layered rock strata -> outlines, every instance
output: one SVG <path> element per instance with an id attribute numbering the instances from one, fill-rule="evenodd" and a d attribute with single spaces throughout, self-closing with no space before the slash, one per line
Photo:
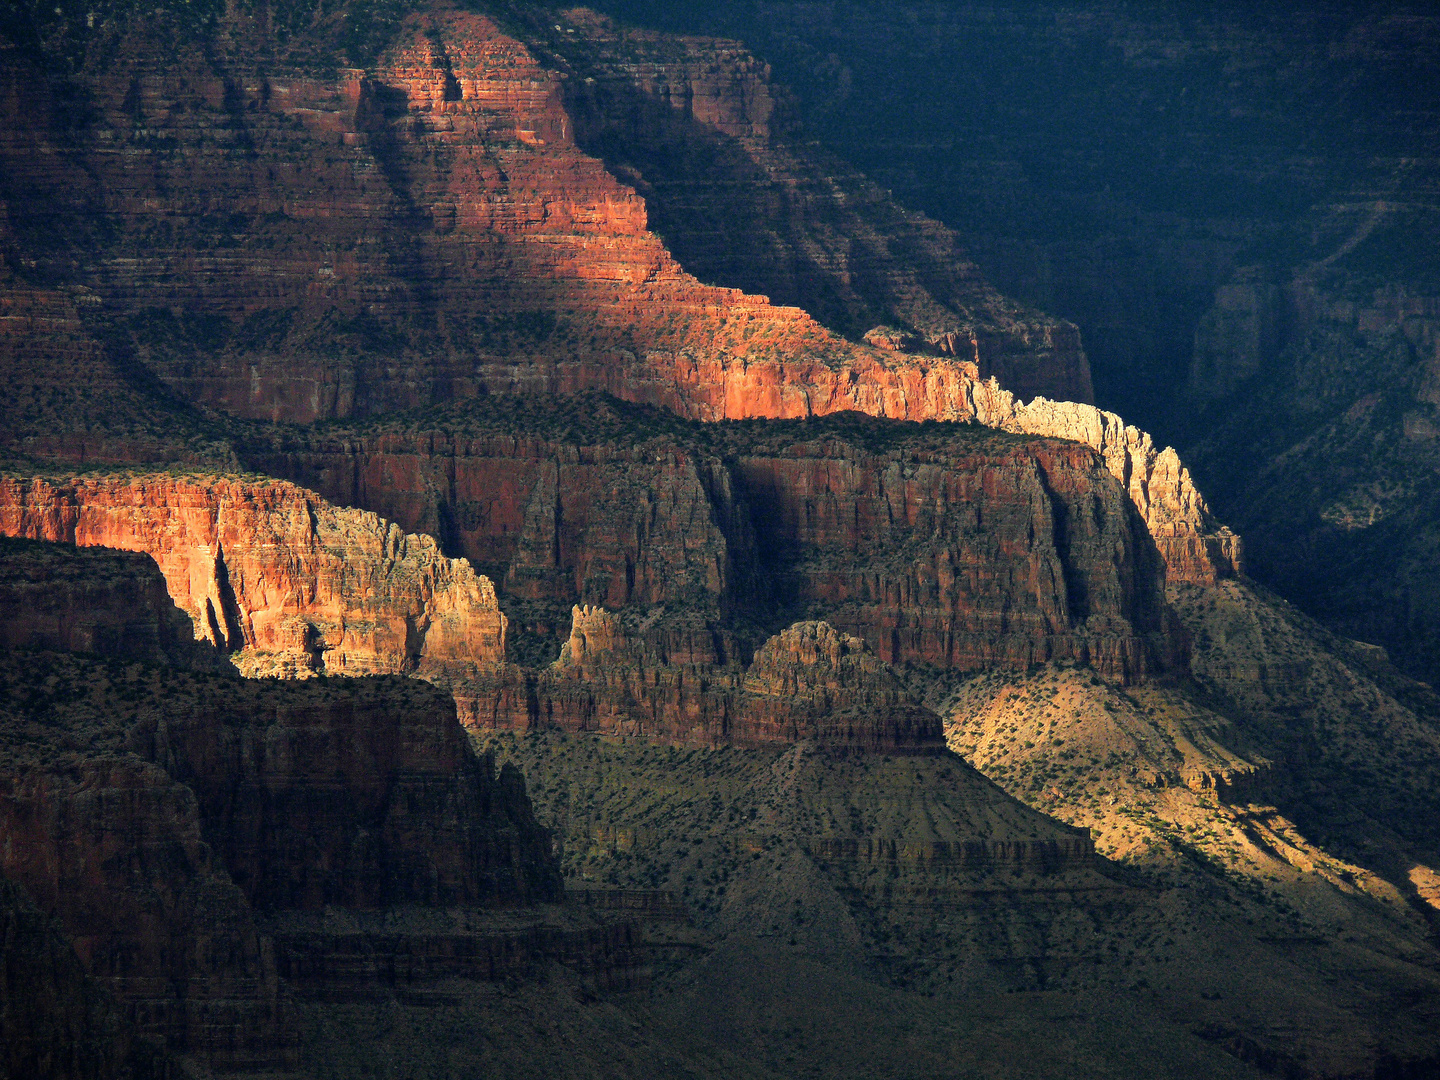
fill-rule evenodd
<path id="1" fill-rule="evenodd" d="M 28 261 L 92 289 L 105 306 L 110 336 L 183 395 L 244 414 L 305 420 L 402 408 L 489 388 L 563 391 L 598 385 L 648 398 L 693 398 L 696 365 L 724 373 L 730 415 L 745 407 L 743 395 L 793 410 L 806 398 L 802 383 L 829 384 L 828 396 L 845 395 L 848 382 L 879 380 L 886 394 L 930 380 L 925 363 L 850 344 L 794 308 L 734 289 L 705 286 L 683 270 L 647 225 L 646 201 L 576 146 L 565 87 L 580 80 L 557 54 L 548 66 L 483 16 L 436 7 L 385 28 L 381 53 L 326 71 L 306 56 L 307 49 L 345 52 L 341 44 L 301 38 L 282 45 L 253 23 L 228 18 L 179 50 L 157 27 L 124 18 L 82 43 L 71 83 L 95 103 L 80 125 L 50 92 L 29 103 L 27 126 L 2 137 L 9 244 Z M 1033 315 L 1027 322 L 983 284 L 934 222 L 903 228 L 903 215 L 891 207 L 884 216 L 908 236 L 884 239 L 862 218 L 869 256 L 913 238 L 983 315 L 975 332 L 919 284 L 922 273 L 886 256 L 887 291 L 957 354 L 1026 356 L 1042 388 L 1088 396 L 1088 377 L 1073 329 Z M 0 52 L 4 91 L 27 101 L 48 84 L 25 49 Z M 938 384 L 975 364 L 936 361 Z M 60 237 L 45 224 L 59 216 L 75 226 Z M 1008 341 L 1002 349 L 981 348 L 977 335 Z M 1056 358 L 1064 374 L 1044 377 Z M 778 374 L 790 391 L 775 394 Z"/>
<path id="2" fill-rule="evenodd" d="M 503 658 L 506 624 L 491 583 L 463 561 L 444 558 L 433 538 L 408 534 L 368 512 L 336 509 L 311 493 L 286 483 L 155 474 L 66 480 L 0 480 L 0 535 L 144 552 L 158 563 L 172 599 L 194 621 L 195 637 L 238 655 L 241 667 L 252 674 L 326 672 L 359 674 L 413 671 L 418 666 Z"/>
<path id="3" fill-rule="evenodd" d="M 364 505 L 418 530 L 433 530 L 455 551 L 496 572 L 507 597 L 555 603 L 695 609 L 712 622 L 777 615 L 780 626 L 811 613 L 862 639 L 885 661 L 969 668 L 1074 656 L 1126 677 L 1182 661 L 1183 644 L 1169 632 L 1153 544 L 1120 489 L 1093 452 L 1074 443 L 1010 439 L 971 425 L 916 427 L 843 417 L 781 426 L 682 424 L 660 414 L 592 397 L 552 406 L 497 402 L 444 414 L 433 432 L 296 433 L 245 449 L 254 466 L 299 480 L 337 502 Z M 685 641 L 655 642 L 668 652 L 692 649 L 726 659 L 733 648 L 720 637 L 684 632 Z"/>
<path id="4" fill-rule="evenodd" d="M 224 660 L 208 643 L 196 641 L 193 622 L 173 602 L 153 559 L 144 554 L 89 548 L 0 538 L 0 647 L 78 652 L 210 670 L 220 670 Z"/>
<path id="5" fill-rule="evenodd" d="M 939 717 L 913 700 L 890 668 L 857 639 L 823 622 L 799 622 L 764 643 L 748 666 L 691 653 L 666 654 L 645 642 L 643 631 L 628 630 L 616 615 L 601 608 L 575 607 L 571 635 L 554 665 L 531 674 L 513 670 L 509 681 L 492 678 L 454 684 L 462 715 L 475 730 L 499 728 L 523 731 L 551 728 L 572 732 L 643 736 L 681 743 L 758 745 L 801 742 L 839 751 L 941 752 L 943 739 Z"/>
<path id="6" fill-rule="evenodd" d="M 515 906 L 559 899 L 561 888 L 547 832 L 536 824 L 518 772 L 474 755 L 445 694 L 411 679 L 315 680 L 304 683 L 239 680 L 135 664 L 122 667 L 54 653 L 0 654 L 6 692 L 0 705 L 0 871 L 59 921 L 86 972 L 120 1000 L 128 1029 L 221 1070 L 273 1070 L 292 1062 L 298 1036 L 277 965 L 276 940 L 256 924 L 254 910 L 318 912 L 343 904 L 357 909 Z M 597 943 L 591 959 L 602 959 L 608 946 Z"/>
<path id="7" fill-rule="evenodd" d="M 22 112 L 36 121 L 0 140 L 8 246 L 38 270 L 89 289 L 84 306 L 55 300 L 72 321 L 87 311 L 85 334 L 59 334 L 55 349 L 91 355 L 100 340 L 140 382 L 157 377 L 170 392 L 241 415 L 304 421 L 379 413 L 489 392 L 569 393 L 593 387 L 699 419 L 810 417 L 850 410 L 899 419 L 971 419 L 1017 431 L 1088 434 L 1126 487 L 1147 486 L 1157 468 L 1172 476 L 1138 504 L 1160 540 L 1174 547 L 1176 573 L 1198 581 L 1234 571 L 1233 559 L 1178 462 L 1163 461 L 1114 419 L 1081 405 L 1073 418 L 1019 405 L 969 358 L 916 355 L 847 342 L 796 309 L 734 290 L 705 286 L 683 271 L 648 227 L 644 199 L 576 147 L 562 76 L 482 16 L 439 9 L 405 19 L 378 58 L 328 74 L 304 71 L 304 41 L 281 48 L 250 23 L 231 24 L 209 52 L 173 49 L 136 20 L 120 22 L 124 48 L 80 65 L 72 78 L 95 105 L 78 125 L 50 98 Z M 32 423 L 10 438 L 71 457 L 104 448 L 101 421 L 65 440 Z M 0 52 L 8 93 L 49 85 L 24 50 Z M 259 70 L 278 48 L 294 73 L 283 77 Z M 130 431 L 122 449 L 132 455 L 144 438 Z M 49 224 L 59 218 L 74 226 L 60 235 Z"/>
<path id="8" fill-rule="evenodd" d="M 1089 368 L 1076 327 L 1003 298 L 986 283 L 951 231 L 937 221 L 906 211 L 867 179 L 807 141 L 788 91 L 771 81 L 769 67 L 735 41 L 667 35 L 618 26 L 582 8 L 565 12 L 548 50 L 565 58 L 577 76 L 564 81 L 566 109 L 574 119 L 577 142 L 644 195 L 652 224 L 687 269 L 707 281 L 733 286 L 800 307 L 847 336 L 892 351 L 926 351 L 968 359 L 1025 399 L 1040 394 L 1066 400 L 1093 402 Z M 867 334 L 894 321 L 910 329 Z M 530 33 L 546 38 L 550 26 L 535 25 Z"/>

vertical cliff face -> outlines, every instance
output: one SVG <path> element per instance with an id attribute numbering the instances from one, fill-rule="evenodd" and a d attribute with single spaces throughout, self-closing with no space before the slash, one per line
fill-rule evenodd
<path id="1" fill-rule="evenodd" d="M 899 344 L 974 361 L 982 377 L 993 375 L 1024 399 L 1040 394 L 1065 400 L 1093 401 L 1089 370 L 1076 328 L 1010 301 L 991 288 L 943 224 L 903 209 L 867 179 L 806 140 L 789 93 L 771 83 L 769 67 L 735 41 L 673 36 L 619 27 L 590 11 L 569 10 L 546 45 L 565 57 L 578 77 L 565 82 L 566 106 L 575 121 L 576 141 L 644 195 L 652 224 L 687 269 L 705 280 L 742 288 L 800 307 L 856 342 L 879 324 L 898 323 L 909 329 L 877 344 L 893 349 Z"/>
<path id="2" fill-rule="evenodd" d="M 1168 635 L 1154 544 L 1097 454 L 1079 444 L 995 437 L 976 425 L 917 429 L 841 419 L 768 431 L 760 426 L 690 424 L 593 398 L 555 412 L 478 408 L 452 414 L 449 434 L 295 435 L 245 449 L 255 465 L 313 486 L 334 500 L 358 502 L 418 529 L 434 523 L 461 552 L 497 573 L 507 596 L 616 607 L 689 608 L 709 620 L 770 619 L 767 633 L 811 612 L 858 636 L 886 661 L 953 666 L 1024 665 L 1054 657 L 1084 659 L 1126 677 L 1175 663 L 1182 649 Z"/>
<path id="3" fill-rule="evenodd" d="M 310 685 L 303 694 L 286 685 L 243 683 L 204 696 L 197 710 L 163 710 L 138 722 L 129 735 L 130 745 L 143 757 L 162 761 L 174 777 L 194 790 L 205 835 L 251 904 L 262 909 L 319 910 L 326 905 L 359 908 L 412 905 L 435 907 L 525 903 L 558 898 L 561 884 L 549 863 L 549 836 L 534 822 L 519 774 L 511 770 L 496 777 L 493 762 L 473 756 L 447 694 L 420 681 L 392 679 Z"/>
<path id="4" fill-rule="evenodd" d="M 239 651 L 241 665 L 251 671 L 411 672 L 419 663 L 474 662 L 504 657 L 505 622 L 489 580 L 475 573 L 465 561 L 445 559 L 432 538 L 410 535 L 370 513 L 340 510 L 291 484 L 203 478 L 187 479 L 160 475 L 64 481 L 0 480 L 0 532 L 11 536 L 145 552 L 159 565 L 172 598 L 194 621 L 195 635 L 224 650 Z"/>
<path id="5" fill-rule="evenodd" d="M 205 669 L 221 669 L 224 660 L 207 642 L 197 642 L 191 620 L 173 602 L 153 560 L 146 555 L 10 539 L 0 540 L 0 647 L 78 652 Z"/>

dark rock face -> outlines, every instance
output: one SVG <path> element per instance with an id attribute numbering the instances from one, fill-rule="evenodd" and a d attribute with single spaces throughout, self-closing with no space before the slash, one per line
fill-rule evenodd
<path id="1" fill-rule="evenodd" d="M 0 1074 L 9 1077 L 44 1077 L 59 1080 L 164 1080 L 175 1072 L 162 1047 L 144 1042 L 126 1028 L 112 998 L 88 975 L 56 920 L 42 912 L 16 884 L 0 877 L 0 1002 Z"/>
<path id="2" fill-rule="evenodd" d="M 131 731 L 131 743 L 142 756 L 167 762 L 173 775 L 195 791 L 206 835 L 252 906 L 314 911 L 329 905 L 357 908 L 521 904 L 558 898 L 561 884 L 549 864 L 549 838 L 531 816 L 522 778 L 513 768 L 495 775 L 493 763 L 472 754 L 447 696 L 420 681 L 391 678 L 344 685 L 263 686 L 244 682 L 230 694 L 203 701 L 201 709 L 143 720 Z"/>
<path id="3" fill-rule="evenodd" d="M 0 647 L 78 652 L 218 671 L 224 662 L 209 644 L 196 641 L 192 621 L 172 600 L 152 558 L 147 555 L 99 548 L 80 549 L 64 545 L 6 538 L 0 540 Z"/>
<path id="4" fill-rule="evenodd" d="M 275 1069 L 292 1061 L 298 1036 L 279 981 L 273 940 L 256 927 L 254 908 L 321 909 L 325 904 L 500 907 L 556 899 L 561 889 L 548 834 L 535 823 L 520 777 L 471 752 L 447 696 L 421 682 L 399 679 L 287 682 L 243 680 L 34 652 L 0 656 L 6 691 L 0 723 L 0 835 L 5 836 L 0 870 L 60 922 L 86 972 L 119 1000 L 128 1029 L 223 1069 Z"/>
<path id="5" fill-rule="evenodd" d="M 156 1037 L 179 1052 L 197 1054 L 228 1068 L 273 1067 L 285 1063 L 295 1041 L 283 1015 L 272 957 L 254 925 L 247 903 L 203 839 L 195 795 L 156 766 L 127 754 L 118 758 L 71 761 L 7 772 L 0 796 L 0 832 L 7 838 L 3 872 L 28 890 L 42 910 L 57 917 L 89 973 L 123 1003 L 128 1023 L 141 1035 Z"/>

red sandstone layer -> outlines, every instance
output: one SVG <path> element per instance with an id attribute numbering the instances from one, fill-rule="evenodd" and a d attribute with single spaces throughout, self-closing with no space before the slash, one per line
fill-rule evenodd
<path id="1" fill-rule="evenodd" d="M 411 529 L 433 531 L 475 563 L 503 571 L 506 596 L 557 603 L 694 609 L 707 618 L 777 605 L 811 609 L 864 641 L 884 660 L 970 669 L 1077 658 L 1124 678 L 1174 664 L 1184 651 L 1168 624 L 1154 549 L 1117 483 L 1087 447 L 1055 441 L 995 444 L 965 427 L 948 439 L 940 428 L 912 449 L 867 450 L 860 432 L 845 437 L 788 429 L 771 439 L 758 430 L 710 445 L 703 427 L 693 439 L 675 437 L 622 410 L 616 422 L 628 438 L 527 434 L 426 432 L 281 439 L 246 451 L 257 466 L 314 488 L 333 501 L 367 506 Z M 722 643 L 701 643 L 701 651 L 727 651 Z"/>
<path id="2" fill-rule="evenodd" d="M 1075 405 L 1080 422 L 1018 404 L 968 360 L 914 355 L 844 342 L 799 310 L 701 283 L 683 271 L 648 227 L 644 200 L 575 146 L 561 76 L 481 15 L 439 9 L 409 17 L 373 64 L 327 73 L 307 70 L 250 22 L 228 24 L 210 52 L 153 38 L 140 20 L 125 24 L 123 43 L 73 76 L 94 106 L 82 124 L 71 123 L 21 50 L 0 51 L 0 89 L 18 104 L 27 126 L 0 132 L 7 219 L 0 241 L 38 269 L 75 282 L 90 322 L 182 396 L 246 416 L 309 420 L 389 411 L 489 391 L 572 392 L 594 387 L 700 419 L 805 417 L 851 410 L 900 419 L 966 419 L 1039 434 L 1083 431 L 1134 495 L 1157 469 L 1156 453 L 1106 413 Z M 1230 544 L 1216 529 L 1177 461 L 1172 495 L 1136 500 L 1180 577 L 1202 581 L 1235 571 Z M 13 434 L 28 450 L 94 456 L 108 445 L 100 420 L 57 441 L 34 416 Z M 97 364 L 87 333 L 50 328 L 38 356 L 23 332 L 14 350 L 33 369 L 49 354 Z M 718 97 L 698 118 L 725 134 L 728 106 Z M 674 70 L 694 82 L 689 59 Z M 137 452 L 133 431 L 122 456 Z"/>
<path id="3" fill-rule="evenodd" d="M 39 480 L 0 479 L 0 535 L 145 552 L 159 565 L 172 599 L 194 622 L 196 635 L 223 649 L 240 651 L 239 664 L 251 673 L 303 673 L 311 671 L 357 674 L 413 671 L 419 664 L 503 659 L 506 623 L 491 583 L 462 560 L 445 559 L 432 538 L 407 534 L 370 512 L 336 509 L 312 493 L 283 482 L 151 476 Z"/>

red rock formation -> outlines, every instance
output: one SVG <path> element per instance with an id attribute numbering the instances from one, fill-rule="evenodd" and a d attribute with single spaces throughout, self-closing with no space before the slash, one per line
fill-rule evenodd
<path id="1" fill-rule="evenodd" d="M 567 111 L 574 117 L 577 141 L 645 195 L 652 222 L 687 269 L 704 280 L 734 286 L 798 306 L 854 340 L 877 322 L 901 321 L 915 331 L 868 343 L 906 352 L 920 348 L 966 359 L 1019 395 L 1093 401 L 1090 373 L 1076 328 L 1005 299 L 986 283 L 947 227 L 898 206 L 888 194 L 804 137 L 788 94 L 771 82 L 769 68 L 737 42 L 624 29 L 582 8 L 564 12 L 552 47 L 567 58 L 577 75 L 565 82 Z"/>
<path id="2" fill-rule="evenodd" d="M 73 76 L 95 107 L 79 126 L 45 93 L 46 79 L 19 49 L 0 52 L 0 88 L 24 108 L 25 130 L 0 132 L 10 245 L 30 261 L 82 278 L 113 310 L 112 330 L 167 383 L 187 396 L 247 415 L 309 419 L 385 411 L 488 389 L 567 391 L 598 385 L 635 398 L 689 397 L 695 364 L 727 368 L 727 415 L 804 415 L 804 391 L 775 395 L 763 384 L 772 359 L 782 363 L 786 384 L 821 381 L 832 366 L 847 374 L 822 397 L 840 397 L 851 372 L 862 381 L 913 364 L 846 343 L 797 309 L 699 282 L 682 270 L 647 226 L 646 203 L 576 147 L 563 98 L 564 74 L 540 65 L 527 48 L 481 16 L 439 8 L 407 19 L 374 64 L 326 73 L 295 68 L 301 49 L 284 46 L 244 20 L 229 19 L 207 48 L 181 47 L 135 19 Z M 975 335 L 919 288 L 915 272 L 890 259 L 886 271 L 915 305 L 928 302 L 952 351 L 989 356 Z M 1012 332 L 1008 352 L 1084 360 L 1077 343 L 1044 319 Z M 1005 307 L 963 265 L 957 277 L 989 307 Z M 76 226 L 62 238 L 46 226 L 58 216 Z M 946 371 L 975 373 L 974 364 L 933 360 Z M 1066 375 L 1045 385 L 1067 391 L 1076 380 Z M 729 106 L 716 96 L 713 118 L 718 123 Z M 758 380 L 744 371 L 754 361 L 763 366 Z"/>
<path id="3" fill-rule="evenodd" d="M 644 200 L 576 148 L 559 76 L 481 15 L 438 10 L 408 18 L 381 59 L 369 67 L 282 77 L 261 72 L 277 45 L 248 23 L 229 25 L 208 56 L 160 42 L 138 20 L 125 24 L 123 42 L 74 76 L 95 105 L 84 125 L 63 124 L 51 99 L 15 113 L 38 121 L 0 139 L 10 249 L 65 280 L 79 272 L 107 338 L 184 396 L 244 415 L 305 420 L 381 412 L 488 391 L 567 392 L 593 387 L 699 419 L 808 417 L 850 410 L 899 419 L 969 419 L 1039 434 L 1110 427 L 1094 409 L 1080 425 L 1019 405 L 967 359 L 917 356 L 846 343 L 799 310 L 695 281 L 647 229 Z M 1177 573 L 1194 580 L 1222 573 L 1226 542 L 1188 499 L 1177 462 L 1178 502 L 1157 518 L 1140 504 L 1157 537 L 1174 548 Z M 49 84 L 19 49 L 0 52 L 5 91 L 20 102 Z M 9 438 L 75 456 L 107 445 L 92 432 L 53 438 L 29 420 Z M 1130 468 L 1100 440 L 1090 440 L 1131 490 L 1155 463 Z M 725 94 L 699 120 L 730 129 Z M 1040 352 L 1065 352 L 1042 326 Z M 766 124 L 756 115 L 744 136 L 762 138 Z M 75 226 L 61 236 L 50 226 L 57 217 Z"/>
<path id="4" fill-rule="evenodd" d="M 418 664 L 503 659 L 506 624 L 491 583 L 462 560 L 445 559 L 432 538 L 411 535 L 367 512 L 333 508 L 310 492 L 279 482 L 156 475 L 61 481 L 0 479 L 0 535 L 142 551 L 158 562 L 173 600 L 195 621 L 195 636 L 239 653 L 240 666 L 253 673 L 323 671 L 357 674 L 412 671 Z"/>
<path id="5" fill-rule="evenodd" d="M 508 595 L 616 608 L 633 604 L 698 609 L 712 617 L 774 607 L 811 609 L 858 637 L 886 661 L 961 667 L 1022 666 L 1052 658 L 1085 659 L 1122 678 L 1174 663 L 1183 648 L 1169 634 L 1153 554 L 1121 491 L 1089 449 L 1069 442 L 993 440 L 971 427 L 913 431 L 914 447 L 868 451 L 866 438 L 902 438 L 900 431 L 880 425 L 789 427 L 771 434 L 757 427 L 665 424 L 641 411 L 590 399 L 563 413 L 515 417 L 516 433 L 488 410 L 471 412 L 482 432 L 304 436 L 246 450 L 254 465 L 312 486 L 337 502 L 358 503 L 399 520 L 405 528 L 432 529 L 481 566 L 504 567 Z M 725 643 L 691 638 L 702 654 L 726 653 Z"/>
<path id="6" fill-rule="evenodd" d="M 646 642 L 642 633 L 626 629 L 617 615 L 598 608 L 576 606 L 570 636 L 555 664 L 526 678 L 526 711 L 499 708 L 491 702 L 507 697 L 492 680 L 457 688 L 457 695 L 476 698 L 471 723 L 476 729 L 553 727 L 568 731 L 642 736 L 692 744 L 809 742 L 832 749 L 940 751 L 944 742 L 939 717 L 914 702 L 888 666 L 866 648 L 865 643 L 822 622 L 800 622 L 768 640 L 747 668 L 692 653 L 666 655 Z"/>

